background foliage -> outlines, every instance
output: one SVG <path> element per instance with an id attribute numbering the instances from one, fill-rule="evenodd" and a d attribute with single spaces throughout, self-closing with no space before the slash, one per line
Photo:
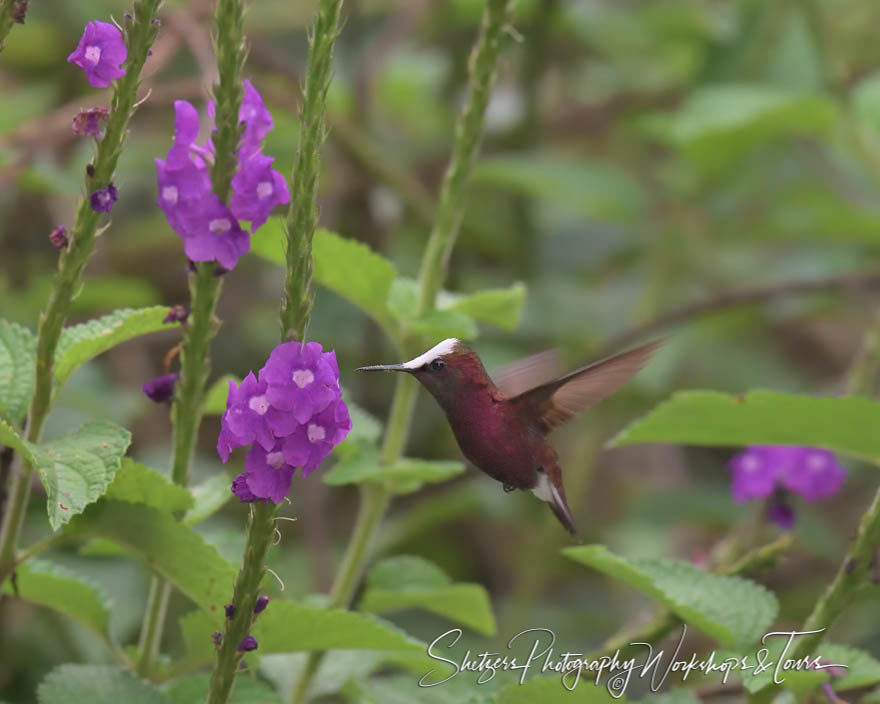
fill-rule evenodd
<path id="1" fill-rule="evenodd" d="M 471 338 L 490 369 L 544 347 L 560 346 L 571 365 L 635 340 L 630 328 L 671 309 L 704 300 L 714 302 L 685 316 L 653 364 L 618 397 L 555 434 L 573 510 L 586 543 L 604 543 L 614 552 L 559 552 L 570 541 L 543 505 L 456 464 L 460 454 L 438 408 L 421 396 L 407 455 L 444 463 L 405 460 L 387 470 L 403 495 L 393 506 L 359 604 L 407 629 L 408 637 L 360 614 L 338 613 L 365 651 L 333 650 L 317 685 L 354 701 L 463 701 L 509 683 L 503 679 L 477 689 L 466 674 L 435 690 L 411 691 L 425 661 L 408 662 L 415 674 L 366 679 L 365 674 L 420 653 L 410 637 L 429 642 L 456 623 L 466 624 L 462 650 L 497 649 L 524 627 L 550 627 L 567 649 L 591 651 L 622 626 L 643 624 L 652 607 L 637 591 L 577 565 L 569 556 L 643 589 L 680 617 L 701 611 L 687 645 L 709 648 L 711 635 L 732 649 L 766 621 L 773 608 L 752 593 L 742 599 L 763 611 L 746 624 L 664 592 L 663 580 L 683 579 L 659 557 L 701 562 L 725 536 L 754 526 L 758 508 L 731 502 L 725 465 L 733 449 L 646 445 L 602 449 L 609 438 L 678 389 L 709 389 L 737 395 L 757 388 L 811 395 L 842 393 L 865 328 L 875 323 L 878 279 L 869 273 L 880 244 L 880 46 L 875 39 L 880 9 L 867 0 L 684 1 L 519 0 L 514 35 L 504 50 L 462 230 L 437 311 L 418 319 L 413 282 L 428 231 L 482 2 L 374 1 L 349 2 L 335 57 L 319 205 L 321 226 L 314 243 L 317 301 L 308 335 L 336 348 L 348 397 L 378 418 L 386 417 L 392 380 L 351 371 L 362 364 L 399 361 L 391 340 L 405 327 L 431 337 Z M 243 545 L 243 507 L 222 502 L 234 468 L 220 465 L 213 450 L 219 423 L 207 419 L 195 465 L 193 506 L 170 485 L 127 486 L 124 462 L 107 499 L 70 524 L 77 543 L 56 547 L 18 577 L 33 602 L 0 601 L 0 699 L 51 701 L 60 682 L 67 698 L 91 673 L 51 671 L 63 662 L 110 663 L 105 638 L 123 650 L 136 640 L 148 582 L 144 567 L 119 554 L 118 544 L 155 559 L 163 576 L 189 582 L 191 590 L 173 595 L 165 648 L 175 665 L 210 661 L 191 605 L 220 605 L 226 597 L 198 561 L 232 571 Z M 25 27 L 15 27 L 0 60 L 0 318 L 31 327 L 47 296 L 56 257 L 46 234 L 71 215 L 91 146 L 69 132 L 76 110 L 102 102 L 65 60 L 89 18 L 123 15 L 126 2 L 33 2 Z M 116 180 L 121 196 L 74 305 L 78 323 L 123 307 L 144 308 L 186 302 L 185 264 L 179 242 L 156 206 L 154 158 L 167 150 L 176 98 L 202 103 L 215 71 L 209 29 L 210 2 L 166 2 L 162 31 L 145 71 L 152 95 L 136 115 Z M 800 405 L 788 395 L 755 424 L 790 417 L 803 434 L 783 442 L 822 441 L 845 455 L 850 475 L 844 491 L 828 503 L 798 506 L 796 543 L 780 564 L 751 576 L 778 595 L 777 626 L 797 627 L 835 570 L 876 483 L 877 440 L 863 408 L 828 405 L 828 426 L 799 422 Z M 60 353 L 59 380 L 70 374 L 44 435 L 56 441 L 88 422 L 111 420 L 133 430 L 129 456 L 153 468 L 168 469 L 168 414 L 142 397 L 140 383 L 158 374 L 178 332 L 159 331 L 92 358 L 123 338 L 78 341 L 72 332 Z M 376 469 L 354 446 L 377 438 L 379 428 L 360 418 L 336 465 L 295 484 L 281 543 L 269 555 L 290 600 L 326 591 L 350 532 L 356 497 L 351 485 Z M 280 224 L 274 217 L 255 238 L 254 250 L 227 278 L 218 313 L 224 322 L 212 352 L 215 378 L 257 368 L 277 340 L 277 303 L 283 275 Z M 266 147 L 288 174 L 296 149 L 296 115 L 312 5 L 258 0 L 245 18 L 251 50 L 245 73 L 264 95 L 277 123 Z M 835 627 L 832 640 L 878 655 L 877 590 L 866 590 Z M 308 600 L 280 608 L 258 637 L 266 652 L 292 628 L 303 628 L 302 649 L 342 647 L 345 643 L 308 641 Z M 265 680 L 285 691 L 305 656 L 282 646 L 260 663 Z M 166 512 L 188 508 L 205 541 L 185 562 L 171 549 L 185 539 Z M 673 438 L 700 446 L 758 441 L 744 429 L 741 439 L 710 429 Z M 126 674 L 105 675 L 116 699 L 155 700 Z M 35 499 L 28 514 L 23 546 L 46 534 L 45 506 Z M 628 431 L 636 441 L 669 440 L 660 414 Z M 683 395 L 675 399 L 699 419 L 728 396 Z M 69 574 L 82 578 L 64 604 L 53 603 L 51 582 Z M 178 679 L 163 695 L 183 703 L 205 683 Z M 550 699 L 516 688 L 499 696 L 501 703 Z M 141 312 L 135 334 L 162 327 L 155 313 Z M 1 345 L 27 346 L 22 333 L 0 327 Z M 275 701 L 262 679 L 246 701 Z M 755 290 L 734 306 L 727 291 Z"/>

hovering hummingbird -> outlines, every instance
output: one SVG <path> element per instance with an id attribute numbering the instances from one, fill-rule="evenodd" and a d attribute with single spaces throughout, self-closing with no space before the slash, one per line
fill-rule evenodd
<path id="1" fill-rule="evenodd" d="M 528 490 L 547 503 L 561 523 L 571 534 L 576 535 L 576 529 L 568 506 L 557 456 L 547 437 L 552 430 L 589 407 L 614 394 L 642 368 L 662 342 L 656 341 L 582 367 L 557 378 L 548 380 L 557 358 L 552 350 L 513 363 L 490 377 L 477 354 L 461 341 L 451 338 L 442 341 L 421 355 L 405 363 L 361 367 L 356 371 L 397 371 L 412 374 L 433 396 L 445 413 L 461 450 L 467 459 L 482 471 L 503 484 L 505 491 Z"/>

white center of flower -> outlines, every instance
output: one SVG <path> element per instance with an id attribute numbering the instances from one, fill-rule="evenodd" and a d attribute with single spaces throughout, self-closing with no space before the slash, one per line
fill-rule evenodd
<path id="1" fill-rule="evenodd" d="M 325 427 L 315 424 L 309 424 L 307 430 L 308 439 L 312 443 L 325 439 L 326 435 Z"/>
<path id="2" fill-rule="evenodd" d="M 261 200 L 272 195 L 274 190 L 273 182 L 264 181 L 259 183 L 256 189 L 257 196 Z"/>
<path id="3" fill-rule="evenodd" d="M 827 462 L 826 458 L 820 454 L 810 454 L 807 458 L 806 463 L 809 470 L 813 472 L 818 472 L 823 470 L 826 468 Z"/>
<path id="4" fill-rule="evenodd" d="M 165 186 L 162 190 L 162 198 L 173 205 L 177 203 L 179 194 L 176 186 Z"/>
<path id="5" fill-rule="evenodd" d="M 744 471 L 751 472 L 757 471 L 760 468 L 761 464 L 760 460 L 756 457 L 752 455 L 748 455 L 742 459 L 741 467 Z"/>
<path id="6" fill-rule="evenodd" d="M 259 395 L 251 398 L 248 403 L 249 408 L 260 416 L 265 415 L 269 408 L 269 404 L 265 395 Z"/>
<path id="7" fill-rule="evenodd" d="M 218 219 L 211 220 L 209 224 L 209 230 L 215 234 L 222 234 L 231 229 L 231 221 L 227 218 L 216 218 Z"/>
<path id="8" fill-rule="evenodd" d="M 266 460 L 267 464 L 277 470 L 281 468 L 284 463 L 284 457 L 282 452 L 271 452 L 266 455 Z"/>
<path id="9" fill-rule="evenodd" d="M 312 371 L 307 369 L 298 369 L 293 372 L 292 377 L 293 382 L 301 389 L 306 387 L 314 381 L 314 375 Z"/>
<path id="10" fill-rule="evenodd" d="M 101 48 L 98 46 L 91 45 L 93 46 L 87 46 L 84 55 L 86 61 L 93 65 L 97 65 L 100 60 L 102 52 Z"/>

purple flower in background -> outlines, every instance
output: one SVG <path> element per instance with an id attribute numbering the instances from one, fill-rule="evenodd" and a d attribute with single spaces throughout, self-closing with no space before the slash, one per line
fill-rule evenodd
<path id="1" fill-rule="evenodd" d="M 84 70 L 91 87 L 108 87 L 112 81 L 125 75 L 125 71 L 120 68 L 127 58 L 127 50 L 120 30 L 113 24 L 97 21 L 92 21 L 87 24 L 77 47 L 68 57 L 67 61 L 76 64 Z"/>
<path id="2" fill-rule="evenodd" d="M 257 376 L 252 372 L 238 385 L 231 381 L 217 445 L 218 453 L 225 463 L 236 446 L 252 445 L 245 458 L 245 471 L 233 479 L 232 492 L 243 502 L 263 501 L 281 503 L 289 491 L 293 475 L 297 467 L 302 467 L 304 477 L 319 465 L 352 428 L 347 407 L 341 397 L 335 351 L 324 352 L 319 343 L 288 342 L 277 346 Z"/>
<path id="3" fill-rule="evenodd" d="M 299 424 L 305 424 L 317 413 L 325 409 L 332 402 L 342 397 L 338 382 L 339 370 L 334 351 L 323 353 L 321 345 L 315 342 L 302 343 L 294 341 L 276 345 L 260 375 L 261 380 L 268 382 L 266 394 L 270 403 L 280 409 L 291 412 Z"/>
<path id="4" fill-rule="evenodd" d="M 338 400 L 300 426 L 284 441 L 283 450 L 286 460 L 291 464 L 302 467 L 303 476 L 306 476 L 313 470 L 329 455 L 333 448 L 345 438 L 352 426 L 347 407 L 344 402 Z"/>
<path id="5" fill-rule="evenodd" d="M 118 197 L 118 193 L 115 184 L 111 183 L 105 188 L 99 189 L 90 194 L 90 204 L 92 209 L 96 212 L 110 212 Z"/>
<path id="6" fill-rule="evenodd" d="M 274 162 L 274 158 L 255 153 L 245 161 L 240 162 L 239 169 L 231 181 L 232 193 L 230 200 L 230 210 L 241 220 L 250 221 L 254 232 L 265 223 L 274 207 L 289 202 L 289 193 L 286 181 L 279 172 L 271 168 Z"/>
<path id="7" fill-rule="evenodd" d="M 109 109 L 102 107 L 95 107 L 82 110 L 72 119 L 72 130 L 75 135 L 80 136 L 96 136 L 100 134 L 101 124 L 109 115 Z"/>
<path id="8" fill-rule="evenodd" d="M 267 452 L 276 445 L 276 438 L 286 436 L 293 432 L 297 424 L 291 415 L 271 406 L 266 396 L 266 382 L 258 381 L 251 371 L 238 386 L 230 379 L 226 410 L 222 418 L 221 440 L 218 440 L 218 452 L 225 463 L 228 459 L 229 452 L 236 447 L 248 445 L 257 442 Z"/>
<path id="9" fill-rule="evenodd" d="M 174 387 L 179 376 L 177 373 L 159 376 L 143 384 L 142 387 L 143 393 L 149 397 L 152 401 L 159 403 L 169 401 L 174 397 Z"/>
<path id="10" fill-rule="evenodd" d="M 252 636 L 249 635 L 241 640 L 237 648 L 238 652 L 249 652 L 258 649 L 258 643 L 256 639 Z"/>
<path id="11" fill-rule="evenodd" d="M 69 243 L 66 227 L 62 225 L 53 229 L 49 235 L 49 241 L 57 250 L 66 249 Z"/>
<path id="12" fill-rule="evenodd" d="M 797 446 L 768 445 L 764 446 L 752 446 L 734 457 L 728 465 L 732 475 L 731 489 L 734 500 L 741 503 L 751 499 L 760 499 L 776 495 L 768 510 L 768 518 L 785 530 L 790 530 L 794 523 L 794 510 L 780 498 L 783 491 L 799 494 L 807 501 L 815 501 L 833 496 L 841 487 L 845 478 L 845 471 L 832 452 L 823 449 Z"/>
<path id="13" fill-rule="evenodd" d="M 267 452 L 259 444 L 255 444 L 250 450 L 245 458 L 246 480 L 248 489 L 257 497 L 277 504 L 282 502 L 289 491 L 295 467 L 286 463 L 284 454 L 279 446 Z"/>

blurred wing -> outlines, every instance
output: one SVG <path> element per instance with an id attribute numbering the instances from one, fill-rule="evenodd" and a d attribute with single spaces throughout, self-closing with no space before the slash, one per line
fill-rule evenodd
<path id="1" fill-rule="evenodd" d="M 497 388 L 510 397 L 516 396 L 558 377 L 563 367 L 560 354 L 557 349 L 551 349 L 514 362 L 494 372 L 491 376 Z"/>
<path id="2" fill-rule="evenodd" d="M 518 395 L 512 402 L 528 405 L 531 413 L 537 414 L 539 424 L 544 432 L 548 432 L 591 406 L 612 395 L 628 382 L 639 371 L 662 344 L 661 339 L 594 363 L 572 372 L 558 379 Z"/>

